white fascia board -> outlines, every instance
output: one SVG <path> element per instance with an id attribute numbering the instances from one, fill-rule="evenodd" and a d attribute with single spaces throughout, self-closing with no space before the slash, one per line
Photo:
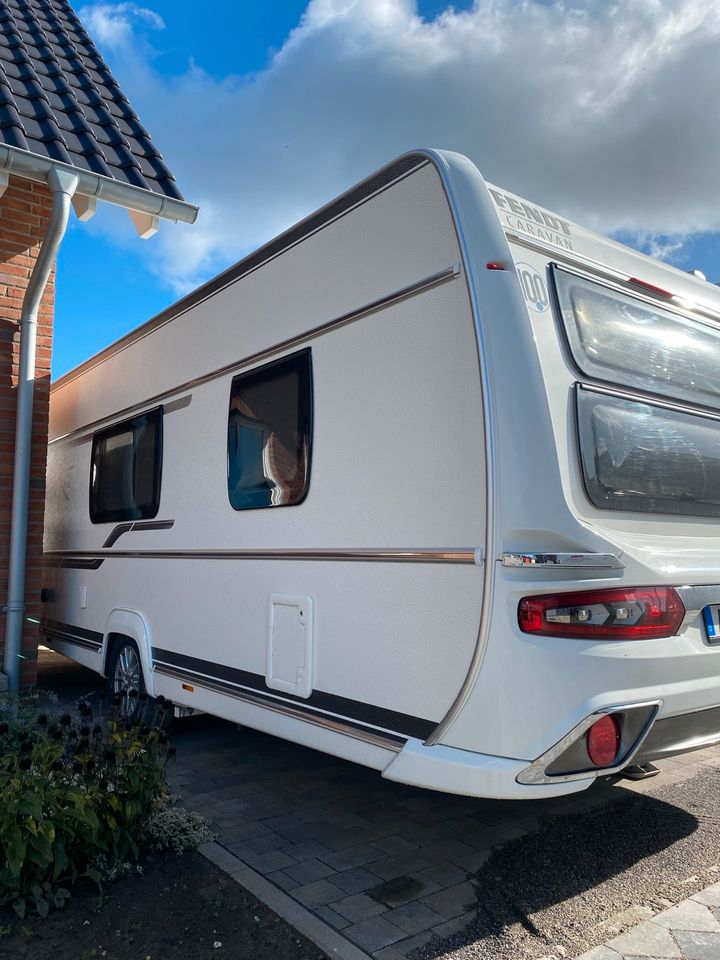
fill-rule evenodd
<path id="1" fill-rule="evenodd" d="M 47 183 L 50 172 L 54 169 L 66 171 L 78 177 L 77 194 L 116 204 L 129 210 L 133 210 L 166 220 L 194 223 L 199 209 L 194 205 L 158 194 L 146 189 L 122 183 L 106 177 L 7 145 L 0 143 L 0 171 L 38 182 Z"/>

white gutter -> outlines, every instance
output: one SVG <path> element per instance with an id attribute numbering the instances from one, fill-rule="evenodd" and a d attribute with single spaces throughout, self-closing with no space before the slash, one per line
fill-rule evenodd
<path id="1" fill-rule="evenodd" d="M 194 223 L 199 209 L 191 204 L 155 193 L 147 189 L 127 184 L 4 144 L 0 144 L 0 170 L 37 182 L 48 183 L 52 171 L 64 172 L 77 178 L 76 194 L 113 203 L 129 209 L 168 220 Z"/>
<path id="2" fill-rule="evenodd" d="M 32 430 L 38 310 L 67 225 L 73 196 L 78 188 L 80 178 L 72 171 L 53 167 L 46 178 L 53 195 L 51 216 L 42 246 L 29 280 L 21 311 L 19 371 L 17 394 L 14 467 L 9 570 L 8 599 L 5 607 L 6 625 L 4 664 L 10 692 L 15 694 L 19 691 L 25 600 L 25 577 L 30 470 L 32 447 Z"/>

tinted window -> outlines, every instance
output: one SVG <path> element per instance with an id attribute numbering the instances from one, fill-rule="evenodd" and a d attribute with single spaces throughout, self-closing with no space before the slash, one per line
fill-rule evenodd
<path id="1" fill-rule="evenodd" d="M 228 492 L 231 505 L 237 510 L 297 504 L 304 499 L 308 488 L 310 460 L 312 391 L 310 349 L 233 378 L 232 382 L 228 426 Z"/>
<path id="2" fill-rule="evenodd" d="M 657 305 L 644 302 L 554 267 L 555 284 L 573 358 L 582 372 L 603 381 L 626 385 L 691 402 L 720 408 L 720 328 L 685 317 Z"/>
<path id="3" fill-rule="evenodd" d="M 720 517 L 720 421 L 705 416 L 693 415 L 650 404 L 602 394 L 586 389 L 578 389 L 578 419 L 582 465 L 586 489 L 591 502 L 598 508 L 691 516 Z"/>
<path id="4" fill-rule="evenodd" d="M 154 518 L 159 508 L 162 445 L 162 409 L 158 408 L 96 434 L 93 439 L 90 487 L 90 516 L 93 523 Z"/>

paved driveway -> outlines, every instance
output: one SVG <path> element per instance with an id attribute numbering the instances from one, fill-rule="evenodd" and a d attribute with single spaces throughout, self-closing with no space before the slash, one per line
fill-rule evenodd
<path id="1" fill-rule="evenodd" d="M 562 819 L 554 844 L 571 835 L 569 824 L 580 823 L 591 833 L 595 816 L 614 801 L 682 782 L 697 771 L 718 766 L 720 751 L 714 749 L 664 763 L 662 776 L 639 784 L 604 782 L 581 794 L 555 800 L 510 802 L 470 799 L 426 791 L 385 781 L 378 773 L 208 716 L 178 721 L 173 737 L 179 760 L 170 768 L 170 784 L 185 804 L 207 815 L 223 847 L 377 960 L 397 960 L 417 949 L 434 956 L 448 955 L 441 943 L 463 946 L 464 931 L 473 930 L 492 896 L 480 897 L 478 875 L 492 854 Z M 543 899 L 572 899 L 694 831 L 693 817 L 664 816 L 660 804 L 643 797 L 648 806 L 641 816 L 663 822 L 663 830 L 623 840 L 611 858 L 596 857 L 589 873 L 558 880 Z M 70 699 L 84 695 L 98 686 L 95 675 L 51 653 L 42 654 L 40 681 Z M 525 907 L 504 903 L 495 925 L 517 923 L 532 935 Z M 572 842 L 591 851 L 598 838 L 581 834 Z M 513 867 L 498 861 L 498 880 L 503 869 L 513 874 L 524 867 L 522 857 Z M 555 852 L 547 849 L 548 871 Z M 485 870 L 482 883 L 493 885 Z"/>

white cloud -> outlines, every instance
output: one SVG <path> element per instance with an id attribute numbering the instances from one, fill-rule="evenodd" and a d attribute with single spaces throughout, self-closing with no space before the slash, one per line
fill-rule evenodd
<path id="1" fill-rule="evenodd" d="M 107 53 L 121 85 L 163 151 L 187 197 L 202 206 L 196 226 L 166 227 L 147 250 L 159 274 L 180 291 L 267 239 L 403 151 L 419 146 L 436 146 L 466 152 L 489 179 L 600 230 L 671 236 L 674 244 L 693 231 L 720 230 L 720 122 L 720 0 L 477 0 L 469 11 L 447 10 L 430 23 L 419 17 L 414 0 L 311 0 L 300 23 L 264 71 L 254 73 L 215 78 L 193 62 L 181 77 L 161 76 L 144 44 L 134 41 L 139 25 L 157 26 L 151 11 L 129 4 L 90 6 L 80 12 L 96 40 Z M 196 51 L 197 64 L 207 59 L 201 49 Z"/>
<path id="2" fill-rule="evenodd" d="M 135 25 L 164 30 L 165 25 L 163 19 L 154 11 L 129 2 L 114 4 L 99 3 L 82 9 L 81 15 L 88 31 L 96 43 L 110 49 L 124 48 L 131 45 Z"/>

